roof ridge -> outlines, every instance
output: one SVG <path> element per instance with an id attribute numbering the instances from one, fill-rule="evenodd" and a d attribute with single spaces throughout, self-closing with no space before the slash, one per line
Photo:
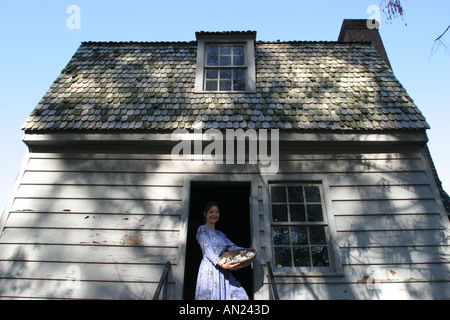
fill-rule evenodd
<path id="1" fill-rule="evenodd" d="M 198 43 L 195 39 L 190 41 L 82 41 L 81 44 L 84 45 L 137 45 L 160 44 L 171 44 L 190 45 Z M 284 41 L 276 40 L 258 40 L 254 42 L 257 44 L 334 44 L 338 45 L 340 44 L 345 45 L 354 44 L 369 45 L 372 43 L 369 41 L 347 41 L 343 42 L 339 41 L 330 41 L 324 40 L 320 41 L 300 40 L 282 40 Z"/>
<path id="2" fill-rule="evenodd" d="M 104 44 L 118 45 L 139 44 L 144 44 L 142 45 L 149 44 L 193 44 L 197 41 L 193 40 L 191 41 L 82 41 L 81 44 L 83 45 Z"/>
<path id="3" fill-rule="evenodd" d="M 348 41 L 344 42 L 338 41 L 333 41 L 321 40 L 317 41 L 311 40 L 290 40 L 282 41 L 278 40 L 274 41 L 269 41 L 259 40 L 255 42 L 257 43 L 261 43 L 286 44 L 294 44 L 298 43 L 300 44 L 304 43 L 313 44 L 361 44 L 368 45 L 372 43 L 369 41 Z"/>

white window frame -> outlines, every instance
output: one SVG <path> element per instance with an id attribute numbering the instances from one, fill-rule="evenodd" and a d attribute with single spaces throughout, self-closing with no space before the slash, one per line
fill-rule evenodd
<path id="1" fill-rule="evenodd" d="M 266 232 L 267 253 L 268 257 L 271 262 L 274 269 L 275 276 L 299 276 L 303 277 L 314 276 L 343 276 L 342 265 L 338 247 L 335 242 L 337 235 L 329 192 L 329 185 L 326 178 L 322 177 L 310 176 L 309 179 L 303 179 L 303 175 L 292 175 L 288 176 L 284 175 L 277 175 L 270 179 L 265 179 L 266 189 L 266 196 L 267 202 L 265 206 L 266 214 L 267 218 L 265 224 Z M 272 199 L 270 186 L 277 186 L 309 185 L 318 186 L 321 192 L 322 212 L 324 219 L 323 224 L 327 226 L 328 230 L 326 236 L 328 249 L 329 267 L 277 267 L 275 264 L 275 253 L 273 240 L 272 227 L 279 225 L 291 225 L 290 222 L 274 222 L 272 215 Z"/>
<path id="2" fill-rule="evenodd" d="M 197 52 L 196 69 L 195 88 L 194 92 L 199 93 L 208 93 L 212 94 L 217 93 L 252 93 L 256 92 L 256 81 L 255 60 L 254 37 L 246 33 L 227 34 L 217 33 L 206 33 L 208 34 L 197 35 Z M 220 69 L 227 68 L 246 69 L 245 82 L 245 91 L 207 91 L 205 88 L 205 71 L 209 68 L 215 68 Z M 210 67 L 206 66 L 206 49 L 207 45 L 244 45 L 245 62 L 244 66 L 218 66 Z"/>

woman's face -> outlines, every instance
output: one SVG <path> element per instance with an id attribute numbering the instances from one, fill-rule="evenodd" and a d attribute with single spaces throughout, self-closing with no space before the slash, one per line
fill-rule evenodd
<path id="1" fill-rule="evenodd" d="M 217 206 L 212 206 L 205 214 L 206 221 L 210 223 L 215 224 L 219 219 L 219 210 Z"/>

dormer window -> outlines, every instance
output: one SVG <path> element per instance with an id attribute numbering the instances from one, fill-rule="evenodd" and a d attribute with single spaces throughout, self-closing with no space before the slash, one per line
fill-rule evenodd
<path id="1" fill-rule="evenodd" d="M 243 92 L 255 92 L 256 86 L 255 74 L 254 41 L 257 32 L 203 33 L 196 33 L 198 42 L 197 55 L 197 64 L 195 90 L 197 92 L 228 92 L 232 93 Z"/>

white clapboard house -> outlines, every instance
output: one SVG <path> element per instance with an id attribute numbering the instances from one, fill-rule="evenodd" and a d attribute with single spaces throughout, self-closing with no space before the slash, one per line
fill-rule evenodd
<path id="1" fill-rule="evenodd" d="M 203 223 L 203 206 L 212 199 L 220 203 L 221 217 L 218 226 L 235 244 L 260 250 L 254 263 L 236 274 L 252 299 L 274 299 L 273 287 L 281 299 L 450 299 L 450 269 L 449 224 L 441 187 L 427 150 L 426 119 L 394 75 L 377 30 L 367 28 L 365 20 L 344 20 L 338 41 L 256 41 L 256 32 L 196 32 L 196 42 L 83 42 L 25 122 L 23 142 L 29 147 L 0 224 L 0 296 L 4 298 L 113 299 L 153 299 L 166 263 L 170 262 L 167 281 L 158 299 L 192 299 L 201 252 L 195 238 L 196 229 Z M 273 272 L 275 287 L 269 279 L 269 263 Z"/>

